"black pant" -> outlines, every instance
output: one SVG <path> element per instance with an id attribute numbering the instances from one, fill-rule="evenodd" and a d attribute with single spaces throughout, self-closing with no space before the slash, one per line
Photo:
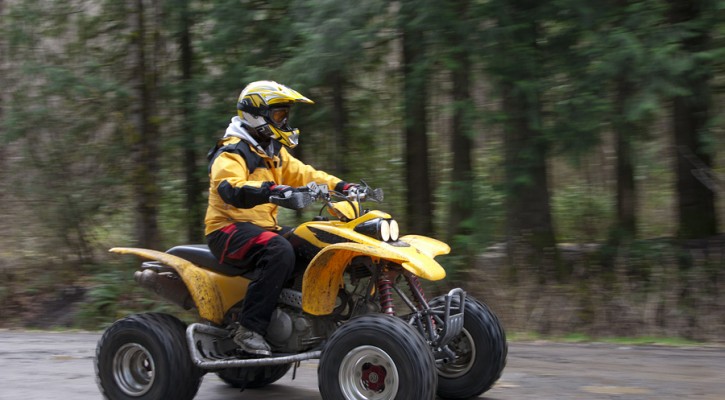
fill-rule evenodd
<path id="1" fill-rule="evenodd" d="M 285 238 L 274 232 L 268 231 L 250 223 L 234 223 L 207 235 L 207 242 L 212 253 L 223 263 L 255 271 L 246 294 L 240 322 L 243 326 L 264 336 L 284 283 L 291 277 L 295 264 L 295 257 L 293 247 Z"/>

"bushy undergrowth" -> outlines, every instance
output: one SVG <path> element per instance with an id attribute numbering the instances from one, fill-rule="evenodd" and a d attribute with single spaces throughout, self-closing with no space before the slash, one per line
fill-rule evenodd
<path id="1" fill-rule="evenodd" d="M 725 305 L 725 236 L 706 241 L 681 243 L 665 240 L 638 241 L 614 248 L 607 248 L 597 245 L 560 245 L 558 254 L 568 276 L 546 275 L 546 269 L 528 262 L 519 254 L 508 254 L 504 245 L 495 246 L 477 254 L 473 268 L 455 270 L 447 280 L 427 284 L 429 296 L 444 293 L 454 286 L 462 286 L 471 295 L 489 304 L 509 332 L 559 337 L 577 333 L 593 339 L 611 337 L 679 337 L 691 340 L 717 342 L 725 341 L 725 315 L 721 312 Z M 124 265 L 114 264 L 96 268 L 96 275 L 77 278 L 70 291 L 67 283 L 36 280 L 36 286 L 29 285 L 27 279 L 7 273 L 0 288 L 3 304 L 0 310 L 3 326 L 50 328 L 61 326 L 95 330 L 104 328 L 117 319 L 133 313 L 151 311 L 173 313 L 189 323 L 198 318 L 193 311 L 187 312 L 137 285 L 132 277 L 136 267 L 135 260 Z"/>
<path id="2" fill-rule="evenodd" d="M 188 314 L 179 307 L 174 305 L 137 285 L 133 278 L 133 270 L 124 269 L 100 273 L 92 278 L 83 303 L 80 308 L 75 321 L 76 326 L 90 330 L 103 329 L 116 320 L 131 314 L 142 312 L 160 312 L 174 314 L 183 319 L 189 319 Z"/>
<path id="3" fill-rule="evenodd" d="M 725 304 L 725 237 L 711 240 L 680 245 L 664 241 L 643 241 L 620 247 L 610 252 L 610 257 L 603 257 L 603 249 L 595 246 L 561 247 L 559 253 L 563 262 L 568 264 L 571 275 L 564 279 L 540 276 L 540 270 L 531 265 L 517 264 L 516 256 L 511 257 L 504 251 L 488 252 L 479 257 L 476 267 L 467 271 L 468 281 L 478 282 L 469 292 L 490 304 L 503 321 L 505 328 L 513 332 L 533 332 L 545 335 L 562 335 L 576 331 L 592 337 L 620 336 L 624 337 L 653 336 L 681 337 L 693 340 L 710 341 L 725 341 L 725 315 L 721 312 Z"/>

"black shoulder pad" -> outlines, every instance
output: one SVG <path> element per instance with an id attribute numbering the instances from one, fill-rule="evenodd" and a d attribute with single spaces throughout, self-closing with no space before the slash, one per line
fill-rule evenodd
<path id="1" fill-rule="evenodd" d="M 221 146 L 221 139 L 214 148 L 208 153 L 209 165 L 209 174 L 211 171 L 211 167 L 215 159 L 223 152 L 231 152 L 240 155 L 244 160 L 247 166 L 247 168 L 250 174 L 257 168 L 267 168 L 267 167 L 261 157 L 250 148 L 249 144 L 244 141 L 240 141 L 236 143 L 224 146 Z"/>

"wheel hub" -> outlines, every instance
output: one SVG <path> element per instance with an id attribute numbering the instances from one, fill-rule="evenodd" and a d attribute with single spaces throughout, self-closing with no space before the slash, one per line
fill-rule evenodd
<path id="1" fill-rule="evenodd" d="M 153 358 L 147 349 L 142 345 L 135 343 L 129 343 L 120 347 L 114 356 L 113 363 L 113 376 L 118 386 L 125 394 L 136 397 L 146 394 L 152 388 L 155 378 L 155 364 Z"/>
<path id="2" fill-rule="evenodd" d="M 384 390 L 385 386 L 385 380 L 387 372 L 383 366 L 366 363 L 362 368 L 362 384 L 370 390 L 376 392 L 380 392 Z"/>
<path id="3" fill-rule="evenodd" d="M 374 346 L 360 346 L 350 351 L 342 361 L 339 372 L 340 389 L 346 399 L 363 400 L 381 400 L 394 398 L 398 392 L 399 380 L 398 371 L 392 358 L 383 350 Z"/>
<path id="4" fill-rule="evenodd" d="M 463 376 L 471 370 L 476 358 L 476 350 L 473 339 L 468 331 L 464 329 L 459 335 L 449 342 L 448 347 L 456 354 L 456 358 L 447 363 L 438 365 L 439 375 L 448 378 L 457 378 Z"/>

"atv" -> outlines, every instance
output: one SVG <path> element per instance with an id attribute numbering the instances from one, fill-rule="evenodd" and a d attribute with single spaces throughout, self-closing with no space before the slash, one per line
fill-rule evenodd
<path id="1" fill-rule="evenodd" d="M 273 353 L 270 357 L 254 358 L 240 354 L 231 337 L 253 274 L 219 262 L 205 245 L 181 245 L 164 252 L 138 248 L 112 248 L 110 252 L 135 255 L 147 259 L 133 275 L 139 285 L 186 309 L 198 311 L 199 322 L 187 325 L 175 316 L 159 313 L 140 313 L 117 320 L 105 331 L 97 344 L 95 366 L 99 389 L 107 399 L 193 399 L 206 372 L 214 372 L 227 384 L 243 389 L 264 387 L 278 380 L 302 360 L 319 359 L 318 376 L 320 395 L 325 399 L 393 399 L 424 400 L 436 398 L 469 399 L 489 390 L 502 374 L 507 358 L 507 344 L 502 326 L 489 307 L 457 288 L 432 299 L 427 299 L 420 280 L 439 281 L 447 275 L 433 257 L 451 252 L 448 244 L 420 235 L 399 236 L 398 223 L 386 212 L 363 209 L 363 202 L 382 202 L 382 189 L 372 189 L 363 182 L 359 189 L 343 194 L 328 190 L 327 186 L 311 183 L 285 198 L 271 196 L 270 203 L 297 211 L 315 202 L 323 203 L 319 215 L 285 235 L 293 245 L 300 268 L 281 293 L 266 336 Z"/>

